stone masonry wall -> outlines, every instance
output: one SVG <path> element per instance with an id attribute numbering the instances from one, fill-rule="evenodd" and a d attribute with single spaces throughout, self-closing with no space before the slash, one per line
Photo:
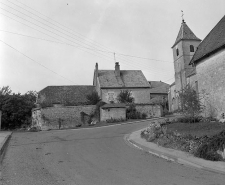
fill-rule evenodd
<path id="1" fill-rule="evenodd" d="M 79 124 L 82 124 L 81 119 L 80 113 L 83 112 L 84 112 L 89 115 L 94 112 L 94 111 L 96 107 L 95 105 L 87 105 L 85 106 L 78 106 L 58 107 L 50 107 L 41 109 L 33 110 L 32 116 L 32 120 L 33 124 L 35 124 L 41 127 L 42 128 L 54 129 L 58 129 L 59 127 L 60 122 L 61 124 L 61 128 L 69 128 L 74 127 Z"/>
<path id="2" fill-rule="evenodd" d="M 121 119 L 126 120 L 126 108 L 110 108 L 108 109 L 100 109 L 100 117 L 101 121 L 106 121 L 108 119 Z"/>
<path id="3" fill-rule="evenodd" d="M 225 49 L 222 50 L 198 63 L 196 67 L 198 83 L 198 89 L 201 94 L 204 90 L 207 97 L 206 99 L 205 97 L 204 103 L 206 106 L 206 111 L 203 113 L 207 116 L 219 117 L 221 113 L 225 113 Z"/>
<path id="4" fill-rule="evenodd" d="M 147 114 L 147 118 L 154 117 L 161 117 L 162 115 L 162 107 L 159 105 L 146 105 L 142 104 L 144 105 L 136 105 L 136 109 L 138 112 Z"/>

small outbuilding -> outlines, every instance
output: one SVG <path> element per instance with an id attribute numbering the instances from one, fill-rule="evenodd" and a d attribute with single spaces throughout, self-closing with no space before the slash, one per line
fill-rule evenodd
<path id="1" fill-rule="evenodd" d="M 126 105 L 124 104 L 118 103 L 115 103 L 111 104 L 107 104 L 103 105 L 100 109 L 100 121 L 104 121 L 112 119 L 119 120 L 126 120 Z"/>

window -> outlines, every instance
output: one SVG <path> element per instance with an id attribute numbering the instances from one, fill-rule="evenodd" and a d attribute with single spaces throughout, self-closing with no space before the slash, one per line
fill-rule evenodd
<path id="1" fill-rule="evenodd" d="M 179 49 L 177 47 L 176 51 L 177 57 L 179 54 Z"/>
<path id="2" fill-rule="evenodd" d="M 194 52 L 194 46 L 192 45 L 190 45 L 190 52 Z"/>
<path id="3" fill-rule="evenodd" d="M 112 92 L 108 92 L 108 101 L 110 102 L 114 102 L 114 93 Z"/>

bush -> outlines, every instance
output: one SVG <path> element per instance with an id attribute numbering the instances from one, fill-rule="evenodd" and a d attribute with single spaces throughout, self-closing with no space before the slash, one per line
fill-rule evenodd
<path id="1" fill-rule="evenodd" d="M 203 145 L 202 143 L 194 154 L 196 157 L 200 157 L 206 159 L 206 160 L 219 161 L 223 160 L 221 155 L 220 155 L 216 152 L 219 150 L 224 150 L 225 144 L 225 130 L 223 131 L 222 131 L 218 134 L 204 140 Z"/>
<path id="2" fill-rule="evenodd" d="M 5 129 L 13 129 L 18 128 L 23 124 L 30 125 L 31 123 L 31 111 L 35 106 L 36 96 L 36 92 L 30 91 L 23 95 L 19 94 L 21 93 L 15 94 L 16 93 L 10 94 L 6 93 L 3 91 L 2 93 L 2 88 L 0 88 L 0 110 L 2 110 L 2 128 Z"/>
<path id="3" fill-rule="evenodd" d="M 147 114 L 146 113 L 142 113 L 141 117 L 142 119 L 146 119 L 147 118 Z"/>
<path id="4" fill-rule="evenodd" d="M 187 85 L 179 94 L 181 106 L 180 108 L 181 108 L 180 112 L 186 117 L 187 117 L 190 122 L 195 122 L 195 121 L 203 110 L 204 108 L 204 107 L 196 91 L 189 85 Z"/>
<path id="5" fill-rule="evenodd" d="M 87 100 L 88 100 L 88 104 L 92 105 L 96 105 L 99 101 L 100 102 L 101 99 L 100 98 L 97 92 L 95 91 L 92 92 L 92 93 L 86 96 Z"/>
<path id="6" fill-rule="evenodd" d="M 180 117 L 182 118 L 178 118 L 177 121 L 177 122 L 186 123 L 193 123 L 200 122 L 201 121 L 201 117 Z"/>
<path id="7" fill-rule="evenodd" d="M 127 119 L 144 119 L 148 116 L 144 113 L 142 114 L 136 110 L 135 104 L 130 104 L 127 110 L 126 109 Z"/>
<path id="8" fill-rule="evenodd" d="M 122 122 L 126 120 L 121 118 L 122 119 L 116 119 L 110 118 L 112 119 L 107 119 L 106 121 L 107 123 L 111 123 Z"/>
<path id="9" fill-rule="evenodd" d="M 134 101 L 134 97 L 133 99 L 131 91 L 127 90 L 122 90 L 118 96 L 117 99 L 119 103 L 133 103 Z"/>

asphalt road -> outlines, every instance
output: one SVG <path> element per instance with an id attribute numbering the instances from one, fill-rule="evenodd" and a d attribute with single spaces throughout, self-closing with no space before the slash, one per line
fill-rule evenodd
<path id="1" fill-rule="evenodd" d="M 51 131 L 16 133 L 13 134 L 1 168 L 2 173 L 0 182 L 5 185 L 97 185 L 112 185 L 116 184 L 121 185 L 225 185 L 225 175 L 215 173 L 189 167 L 167 161 L 137 149 L 127 144 L 124 140 L 124 135 L 143 127 L 147 126 L 147 122 L 133 124 L 112 126 L 99 128 L 75 130 Z"/>

